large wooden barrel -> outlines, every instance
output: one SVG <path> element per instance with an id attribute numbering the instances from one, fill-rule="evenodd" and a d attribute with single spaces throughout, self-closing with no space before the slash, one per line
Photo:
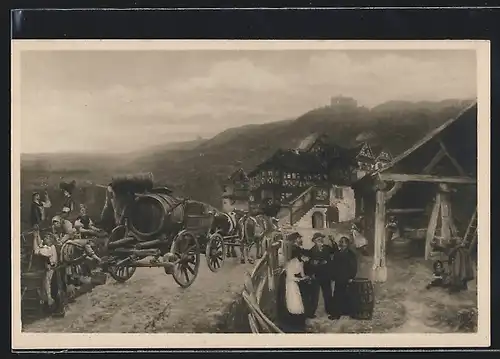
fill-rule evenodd
<path id="1" fill-rule="evenodd" d="M 181 204 L 182 200 L 165 193 L 147 193 L 136 197 L 135 203 L 131 207 L 129 215 L 129 224 L 132 231 L 142 237 L 149 237 L 157 235 L 162 232 L 168 233 L 177 228 L 184 221 L 184 209 Z"/>
<path id="2" fill-rule="evenodd" d="M 375 300 L 374 299 L 374 290 L 373 285 L 371 281 L 365 278 L 356 278 L 348 285 L 348 293 L 350 306 L 349 310 L 351 318 L 355 319 L 368 320 L 372 319 L 374 307 Z"/>

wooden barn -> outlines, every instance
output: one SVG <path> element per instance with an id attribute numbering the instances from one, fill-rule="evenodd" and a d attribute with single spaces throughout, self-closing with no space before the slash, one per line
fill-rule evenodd
<path id="1" fill-rule="evenodd" d="M 471 247 L 477 245 L 477 196 L 476 192 L 477 170 L 477 104 L 472 104 L 455 118 L 449 120 L 432 131 L 381 169 L 365 176 L 352 185 L 355 192 L 356 208 L 357 215 L 362 217 L 365 234 L 372 246 L 374 258 L 373 273 L 373 281 L 383 281 L 387 280 L 386 255 L 386 246 L 388 238 L 387 221 L 395 219 L 401 232 L 401 237 L 413 241 L 421 241 L 422 255 L 429 259 L 432 254 L 431 242 L 447 245 L 453 238 L 468 241 Z"/>

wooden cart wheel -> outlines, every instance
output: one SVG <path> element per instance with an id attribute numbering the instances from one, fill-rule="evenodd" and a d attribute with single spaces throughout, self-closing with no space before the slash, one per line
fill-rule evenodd
<path id="1" fill-rule="evenodd" d="M 183 288 L 189 287 L 195 280 L 198 274 L 200 262 L 200 247 L 195 235 L 188 231 L 183 231 L 176 236 L 172 245 L 171 251 L 179 260 L 175 267 L 172 275 L 176 283 Z"/>
<path id="2" fill-rule="evenodd" d="M 218 233 L 215 233 L 210 236 L 206 246 L 205 255 L 209 269 L 213 272 L 219 271 L 222 267 L 225 259 L 226 251 L 224 240 L 222 236 Z"/>
<path id="3" fill-rule="evenodd" d="M 109 268 L 109 272 L 112 278 L 118 282 L 123 283 L 130 279 L 134 274 L 135 273 L 137 268 L 136 267 L 122 266 L 117 267 L 115 266 L 110 266 Z"/>

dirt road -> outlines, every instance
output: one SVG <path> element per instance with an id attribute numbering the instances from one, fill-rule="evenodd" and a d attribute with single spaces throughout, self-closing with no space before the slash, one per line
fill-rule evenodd
<path id="1" fill-rule="evenodd" d="M 243 288 L 244 273 L 251 270 L 252 264 L 241 265 L 237 259 L 226 259 L 224 266 L 219 272 L 213 273 L 209 270 L 202 256 L 199 274 L 192 286 L 186 289 L 181 288 L 159 268 L 139 268 L 133 277 L 126 283 L 118 283 L 109 277 L 107 284 L 93 288 L 92 292 L 83 295 L 70 305 L 65 318 L 47 318 L 25 326 L 23 332 L 44 332 L 61 333 L 65 332 L 122 333 L 169 332 L 218 332 L 217 327 L 223 319 L 225 309 L 237 299 Z"/>

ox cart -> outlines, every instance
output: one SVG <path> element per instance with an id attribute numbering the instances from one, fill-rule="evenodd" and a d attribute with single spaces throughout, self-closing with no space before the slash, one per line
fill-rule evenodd
<path id="1" fill-rule="evenodd" d="M 205 254 L 208 267 L 212 272 L 217 272 L 222 266 L 224 260 L 223 249 L 223 238 L 217 233 L 209 234 L 213 215 L 190 215 L 186 216 L 185 228 L 179 231 L 172 239 L 164 236 L 147 241 L 139 241 L 136 235 L 128 229 L 126 225 L 116 227 L 111 234 L 107 249 L 109 253 L 105 260 L 104 267 L 110 274 L 112 278 L 119 282 L 124 282 L 131 278 L 138 267 L 163 267 L 166 274 L 171 275 L 177 284 L 183 288 L 187 288 L 194 283 L 199 271 L 201 253 Z"/>
<path id="2" fill-rule="evenodd" d="M 115 213 L 122 213 L 119 223 L 111 232 L 104 255 L 103 270 L 109 272 L 113 279 L 119 282 L 124 282 L 131 278 L 138 267 L 163 267 L 166 274 L 172 275 L 176 283 L 183 288 L 187 288 L 195 281 L 199 270 L 201 253 L 205 254 L 208 267 L 211 271 L 216 272 L 221 268 L 224 260 L 224 240 L 220 234 L 211 232 L 214 217 L 214 213 L 207 204 L 196 201 L 173 196 L 172 191 L 167 188 L 143 188 L 139 192 L 136 187 L 130 196 L 131 191 L 124 191 L 129 195 L 122 195 L 119 186 L 109 187 L 106 205 L 103 211 L 103 217 L 108 212 Z M 129 183 L 123 180 L 118 184 Z"/>

